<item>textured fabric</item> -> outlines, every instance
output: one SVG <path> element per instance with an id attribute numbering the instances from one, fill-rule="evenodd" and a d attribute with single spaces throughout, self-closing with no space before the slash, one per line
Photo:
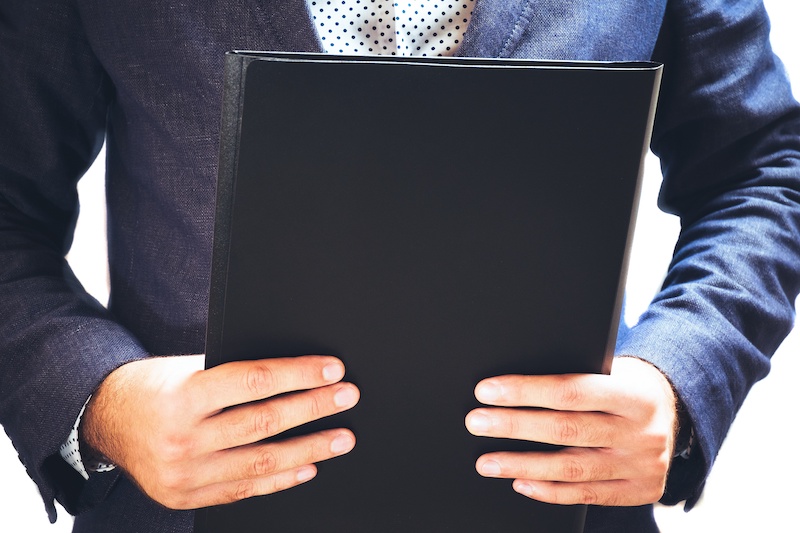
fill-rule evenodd
<path id="1" fill-rule="evenodd" d="M 87 400 L 74 423 L 66 442 L 60 448 L 59 453 L 62 458 L 87 481 L 89 477 L 86 467 L 84 466 L 83 459 L 80 453 L 78 429 L 86 406 L 90 400 Z"/>
<path id="2" fill-rule="evenodd" d="M 393 2 L 381 0 L 306 0 L 324 51 L 337 54 L 421 56 L 451 56 L 459 49 L 471 17 L 474 0 L 463 0 L 456 2 L 434 0 L 430 2 Z"/>
<path id="3" fill-rule="evenodd" d="M 59 452 L 60 456 L 75 470 L 86 480 L 88 480 L 89 472 L 108 472 L 115 469 L 116 465 L 108 462 L 99 460 L 93 456 L 85 457 L 80 453 L 79 438 L 79 428 L 82 417 L 86 407 L 91 399 L 91 395 L 86 401 L 79 414 L 65 443 L 61 445 Z"/>
<path id="4" fill-rule="evenodd" d="M 75 529 L 81 532 L 187 532 L 191 526 L 191 512 L 169 512 L 146 498 L 120 472 L 92 473 L 86 482 L 57 454 L 85 400 L 114 367 L 150 354 L 202 353 L 207 305 L 221 91 L 223 52 L 231 49 L 322 50 L 303 0 L 158 2 L 99 2 L 95 0 L 5 0 L 0 5 L 0 418 L 54 518 L 54 496 L 77 516 Z M 696 500 L 733 417 L 752 384 L 768 372 L 770 356 L 791 327 L 800 265 L 800 116 L 781 67 L 769 50 L 767 16 L 759 0 L 607 0 L 478 0 L 458 55 L 611 60 L 657 59 L 667 63 L 652 145 L 665 170 L 660 206 L 681 216 L 682 232 L 664 289 L 636 326 L 620 335 L 618 351 L 648 359 L 667 374 L 694 422 L 697 449 L 688 461 L 675 460 L 664 501 Z M 84 293 L 64 262 L 77 212 L 76 181 L 97 154 L 105 136 L 107 144 L 107 193 L 111 297 L 108 311 Z M 656 531 L 650 506 L 630 509 L 590 509 L 587 531 Z"/>

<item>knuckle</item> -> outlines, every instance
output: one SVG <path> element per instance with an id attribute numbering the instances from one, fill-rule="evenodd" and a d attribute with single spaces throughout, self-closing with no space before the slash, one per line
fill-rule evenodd
<path id="1" fill-rule="evenodd" d="M 593 505 L 599 501 L 598 492 L 590 485 L 585 485 L 580 488 L 579 493 L 579 503 L 586 505 Z M 608 505 L 614 505 L 613 503 L 607 502 Z"/>
<path id="2" fill-rule="evenodd" d="M 664 432 L 658 439 L 656 443 L 655 448 L 660 453 L 665 456 L 671 457 L 676 443 L 672 434 Z"/>
<path id="3" fill-rule="evenodd" d="M 556 419 L 553 428 L 556 443 L 562 443 L 567 444 L 575 442 L 579 438 L 580 430 L 578 424 L 571 416 L 561 416 Z"/>
<path id="4" fill-rule="evenodd" d="M 652 503 L 661 499 L 666 489 L 667 476 L 666 472 L 660 472 L 652 476 L 649 486 L 649 490 L 644 491 L 647 499 L 646 503 Z"/>
<path id="5" fill-rule="evenodd" d="M 562 474 L 564 481 L 571 482 L 579 481 L 584 479 L 585 471 L 584 467 L 578 460 L 572 459 L 567 459 L 562 466 Z"/>
<path id="6" fill-rule="evenodd" d="M 189 477 L 183 470 L 177 469 L 168 469 L 161 472 L 157 481 L 159 488 L 165 489 L 168 494 L 173 495 L 180 493 L 187 485 Z"/>
<path id="7" fill-rule="evenodd" d="M 191 498 L 191 491 L 189 488 L 192 477 L 184 472 L 174 470 L 169 472 L 163 473 L 156 479 L 152 480 L 148 488 L 146 488 L 145 483 L 138 483 L 144 492 L 151 498 L 169 509 L 180 510 L 190 509 L 195 507 L 195 503 Z"/>
<path id="8" fill-rule="evenodd" d="M 252 465 L 252 477 L 260 477 L 268 475 L 276 471 L 278 461 L 276 455 L 269 449 L 262 449 L 257 455 Z"/>
<path id="9" fill-rule="evenodd" d="M 244 385 L 247 391 L 258 397 L 264 397 L 272 394 L 276 387 L 277 379 L 273 371 L 266 364 L 259 364 L 248 368 L 244 375 Z"/>
<path id="10" fill-rule="evenodd" d="M 579 406 L 584 400 L 584 394 L 582 390 L 574 380 L 567 377 L 564 377 L 554 389 L 555 400 L 556 404 L 568 410 L 573 407 Z"/>
<path id="11" fill-rule="evenodd" d="M 296 485 L 294 481 L 288 479 L 281 476 L 273 476 L 269 481 L 269 485 L 265 488 L 264 492 L 270 494 L 283 491 Z"/>
<path id="12" fill-rule="evenodd" d="M 670 454 L 666 453 L 662 453 L 652 464 L 651 474 L 654 478 L 663 479 L 665 484 L 668 472 L 671 465 L 671 461 Z"/>
<path id="13" fill-rule="evenodd" d="M 322 415 L 322 408 L 319 397 L 317 395 L 313 395 L 310 400 L 309 405 L 309 409 L 310 415 L 312 419 L 319 419 Z"/>
<path id="14" fill-rule="evenodd" d="M 658 399 L 651 400 L 648 398 L 639 398 L 637 404 L 640 411 L 640 416 L 644 418 L 651 419 L 658 415 L 660 408 L 660 404 L 656 400 Z"/>
<path id="15" fill-rule="evenodd" d="M 252 421 L 252 430 L 254 435 L 260 438 L 265 438 L 275 434 L 278 432 L 277 428 L 280 427 L 280 414 L 276 409 L 265 407 L 256 411 Z"/>
<path id="16" fill-rule="evenodd" d="M 505 434 L 512 438 L 519 438 L 523 431 L 521 420 L 516 412 L 513 412 L 504 416 L 498 416 L 497 421 L 499 425 L 500 434 Z"/>
<path id="17" fill-rule="evenodd" d="M 663 495 L 665 489 L 663 485 L 655 484 L 651 490 L 646 492 L 645 500 L 646 499 L 645 503 L 654 503 L 661 499 Z"/>
<path id="18" fill-rule="evenodd" d="M 229 496 L 229 501 L 238 501 L 250 498 L 256 495 L 256 483 L 252 480 L 241 480 L 235 484 Z"/>

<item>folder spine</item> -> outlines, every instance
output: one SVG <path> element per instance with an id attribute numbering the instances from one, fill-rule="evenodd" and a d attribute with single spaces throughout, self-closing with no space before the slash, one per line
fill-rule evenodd
<path id="1" fill-rule="evenodd" d="M 222 342 L 222 329 L 227 281 L 230 241 L 230 224 L 233 214 L 233 199 L 235 195 L 235 184 L 237 172 L 242 109 L 244 100 L 244 84 L 247 65 L 252 59 L 232 52 L 225 55 L 224 81 L 216 197 L 216 221 L 212 252 L 212 274 L 209 295 L 209 317 L 206 334 L 206 369 L 223 363 L 219 348 Z"/>
<path id="2" fill-rule="evenodd" d="M 631 253 L 635 232 L 635 228 L 640 199 L 646 159 L 650 146 L 663 73 L 663 65 L 657 64 L 646 70 L 650 73 L 652 90 L 649 109 L 641 132 L 642 144 L 641 155 L 633 198 L 627 237 L 620 272 L 620 278 L 617 293 L 616 304 L 611 325 L 609 329 L 609 335 L 606 350 L 606 354 L 614 354 L 616 346 L 620 320 L 624 320 L 623 313 L 623 304 Z M 602 370 L 602 374 L 610 374 L 612 358 L 606 357 Z"/>

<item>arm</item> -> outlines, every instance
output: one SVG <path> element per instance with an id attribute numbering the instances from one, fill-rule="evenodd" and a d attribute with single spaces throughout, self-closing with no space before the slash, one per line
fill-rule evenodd
<path id="1" fill-rule="evenodd" d="M 662 209 L 681 216 L 681 232 L 664 286 L 635 328 L 619 343 L 618 352 L 644 357 L 668 376 L 694 424 L 696 446 L 689 460 L 675 460 L 662 501 L 671 504 L 686 499 L 688 508 L 695 503 L 731 423 L 753 384 L 769 372 L 769 359 L 793 326 L 794 304 L 800 286 L 800 108 L 793 98 L 783 69 L 768 43 L 769 23 L 761 1 L 755 0 L 730 6 L 709 6 L 697 1 L 677 2 L 669 10 L 657 57 L 672 65 L 664 81 L 662 106 L 653 139 L 653 150 L 661 158 L 664 180 L 659 202 Z"/>
<path id="2" fill-rule="evenodd" d="M 471 432 L 488 434 L 474 422 L 477 414 L 490 414 L 498 423 L 490 426 L 493 436 L 509 436 L 513 427 L 535 427 L 520 437 L 551 442 L 561 426 L 582 428 L 574 438 L 561 443 L 569 447 L 548 457 L 549 474 L 534 470 L 542 466 L 542 456 L 485 456 L 476 465 L 484 475 L 517 478 L 515 488 L 532 488 L 532 497 L 549 501 L 631 505 L 659 500 L 669 504 L 686 499 L 690 508 L 696 501 L 726 432 L 752 384 L 767 373 L 771 355 L 791 328 L 800 261 L 800 115 L 783 73 L 768 44 L 768 23 L 760 1 L 738 2 L 734 6 L 691 0 L 670 2 L 655 59 L 666 62 L 665 74 L 652 148 L 661 157 L 665 177 L 660 207 L 681 216 L 682 231 L 664 287 L 637 325 L 618 342 L 618 352 L 648 360 L 654 367 L 626 362 L 616 361 L 610 377 L 574 376 L 553 381 L 502 379 L 510 398 L 488 399 L 480 387 L 475 391 L 484 403 L 501 406 L 517 405 L 557 408 L 565 417 L 532 424 L 540 415 L 512 409 L 478 410 L 466 419 Z M 636 365 L 643 380 L 656 368 L 663 374 L 653 376 L 653 392 L 670 383 L 688 413 L 695 430 L 695 446 L 689 460 L 677 458 L 670 464 L 676 404 L 669 394 L 630 396 L 632 389 L 624 378 Z M 650 435 L 656 420 L 660 451 L 630 445 L 632 436 Z M 552 403 L 559 390 L 580 391 L 581 402 Z M 586 439 L 585 434 L 607 434 L 613 427 L 614 441 Z M 613 423 L 621 413 L 636 415 L 632 424 Z M 654 409 L 622 410 L 626 401 Z M 617 400 L 598 403 L 600 392 Z M 671 416 L 646 416 L 672 408 Z M 588 451 L 606 450 L 604 461 Z M 599 406 L 604 416 L 586 417 Z M 621 490 L 605 490 L 612 479 Z M 575 482 L 555 486 L 548 482 L 554 480 Z M 645 465 L 631 472 L 629 464 Z"/>
<path id="3" fill-rule="evenodd" d="M 67 2 L 38 5 L 13 1 L 0 6 L 4 29 L 0 47 L 0 94 L 0 249 L 0 419 L 45 500 L 51 520 L 55 520 L 54 496 L 73 512 L 80 507 L 77 473 L 65 468 L 57 453 L 86 398 L 107 374 L 123 363 L 147 356 L 137 341 L 113 320 L 105 310 L 84 292 L 64 261 L 78 209 L 75 184 L 102 146 L 107 108 L 112 88 L 84 38 L 78 15 Z"/>

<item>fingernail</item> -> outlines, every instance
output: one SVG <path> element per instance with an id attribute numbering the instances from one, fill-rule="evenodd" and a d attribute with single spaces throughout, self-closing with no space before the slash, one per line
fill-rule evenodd
<path id="1" fill-rule="evenodd" d="M 336 407 L 341 408 L 353 406 L 357 401 L 358 395 L 353 386 L 344 386 L 337 391 L 334 395 L 334 403 Z"/>
<path id="2" fill-rule="evenodd" d="M 326 381 L 337 381 L 343 378 L 345 372 L 342 364 L 337 362 L 338 363 L 331 363 L 325 366 L 322 371 L 323 377 Z"/>
<path id="3" fill-rule="evenodd" d="M 501 474 L 501 467 L 499 463 L 493 460 L 488 460 L 482 464 L 481 469 L 480 468 L 482 474 L 488 476 L 496 476 Z"/>
<path id="4" fill-rule="evenodd" d="M 514 490 L 521 494 L 525 496 L 531 497 L 534 493 L 534 488 L 530 483 L 526 482 L 520 482 L 513 485 Z"/>
<path id="5" fill-rule="evenodd" d="M 481 413 L 472 413 L 468 418 L 467 422 L 469 429 L 475 432 L 481 433 L 485 433 L 491 428 L 492 424 L 492 420 L 487 416 Z"/>
<path id="6" fill-rule="evenodd" d="M 502 396 L 502 387 L 498 384 L 490 381 L 479 383 L 476 392 L 476 398 L 484 403 L 496 401 L 498 399 Z"/>
<path id="7" fill-rule="evenodd" d="M 314 467 L 306 466 L 308 467 L 303 467 L 298 470 L 296 476 L 296 480 L 301 483 L 307 481 L 311 479 L 316 476 L 316 471 Z"/>
<path id="8" fill-rule="evenodd" d="M 331 442 L 330 449 L 332 453 L 337 454 L 342 454 L 352 450 L 355 444 L 353 438 L 349 435 L 344 434 L 337 437 Z"/>

